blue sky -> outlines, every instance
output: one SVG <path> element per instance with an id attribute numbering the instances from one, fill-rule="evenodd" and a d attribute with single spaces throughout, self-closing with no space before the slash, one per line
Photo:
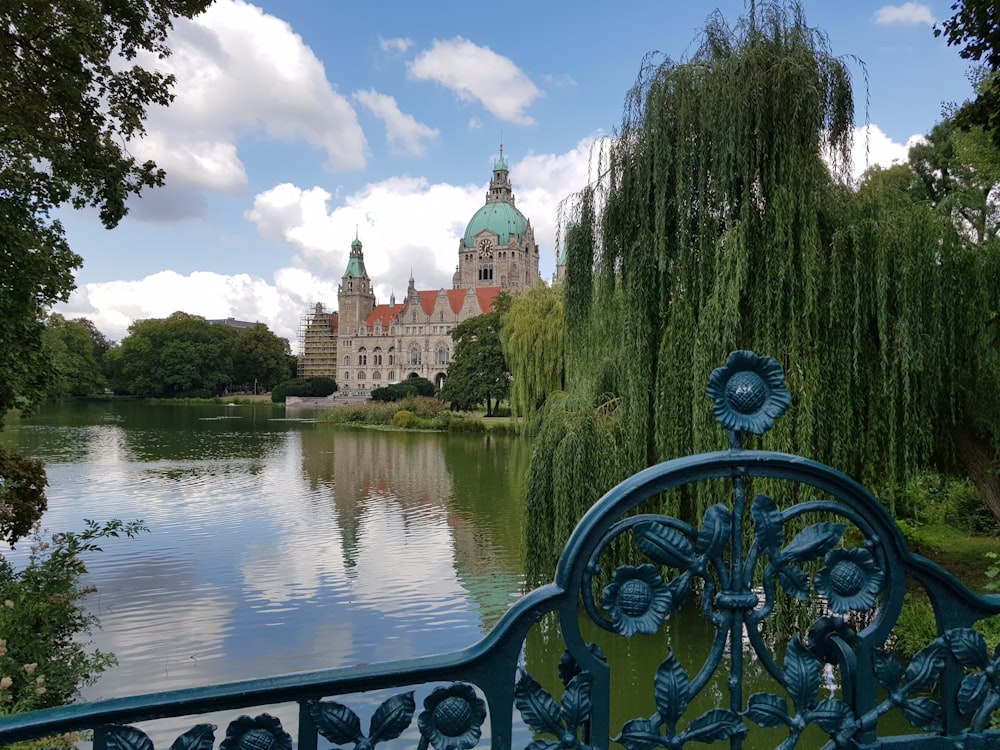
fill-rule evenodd
<path id="1" fill-rule="evenodd" d="M 420 289 L 449 288 L 465 223 L 481 205 L 502 138 L 518 206 L 532 221 L 542 254 L 542 277 L 554 271 L 558 201 L 585 185 L 592 144 L 616 129 L 624 98 L 646 53 L 656 50 L 680 62 L 695 48 L 706 18 L 717 9 L 731 25 L 746 11 L 742 0 L 712 3 L 653 0 L 596 5 L 562 2 L 434 3 L 217 0 L 204 15 L 176 23 L 169 41 L 175 55 L 159 66 L 177 74 L 174 105 L 150 113 L 146 138 L 129 146 L 140 158 L 153 158 L 167 170 L 167 186 L 132 201 L 130 214 L 115 231 L 104 231 L 92 211 L 62 213 L 69 241 L 84 260 L 71 301 L 56 308 L 65 315 L 90 317 L 109 337 L 121 339 L 132 321 L 182 310 L 208 317 L 259 320 L 295 344 L 299 320 L 317 301 L 335 310 L 337 286 L 357 230 L 380 303 L 405 290 L 411 271 Z M 932 33 L 932 24 L 948 16 L 950 0 L 892 5 L 855 0 L 804 0 L 807 23 L 826 32 L 833 54 L 846 58 L 853 76 L 856 102 L 856 171 L 868 164 L 905 160 L 906 144 L 939 122 L 943 104 L 971 97 L 967 63 Z"/>

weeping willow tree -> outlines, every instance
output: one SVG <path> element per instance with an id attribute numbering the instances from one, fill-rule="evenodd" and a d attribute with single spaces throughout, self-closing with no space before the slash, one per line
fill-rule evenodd
<path id="1" fill-rule="evenodd" d="M 504 315 L 500 336 L 502 348 L 511 373 L 510 405 L 512 418 L 523 422 L 530 430 L 540 409 L 549 395 L 564 389 L 564 327 L 561 289 L 538 284 L 523 295 L 512 299 L 510 307 Z"/>
<path id="2" fill-rule="evenodd" d="M 847 176 L 853 128 L 853 95 L 847 64 L 830 52 L 825 36 L 807 25 L 799 6 L 757 5 L 732 29 L 717 15 L 710 17 L 696 52 L 684 63 L 648 58 L 626 100 L 622 123 L 606 152 L 599 177 L 579 198 L 576 224 L 567 235 L 567 379 L 575 404 L 586 410 L 614 399 L 622 437 L 612 451 L 587 439 L 558 441 L 562 460 L 589 466 L 608 483 L 591 486 L 592 498 L 628 474 L 661 460 L 725 446 L 725 434 L 714 422 L 704 389 L 708 376 L 735 349 L 751 349 L 780 360 L 794 399 L 791 411 L 766 437 L 766 447 L 826 461 L 868 483 L 899 479 L 935 458 L 950 427 L 963 417 L 962 391 L 972 374 L 974 339 L 986 316 L 971 290 L 984 287 L 967 245 L 947 220 L 876 178 L 853 190 Z M 556 514 L 579 505 L 535 475 L 554 472 L 548 430 L 562 431 L 565 415 L 544 424 L 532 463 L 530 487 L 552 491 L 551 500 L 529 495 L 528 509 L 550 502 Z M 709 497 L 674 512 L 702 513 Z"/>

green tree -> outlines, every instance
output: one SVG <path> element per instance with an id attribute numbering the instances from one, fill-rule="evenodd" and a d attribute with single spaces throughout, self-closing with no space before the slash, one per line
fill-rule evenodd
<path id="1" fill-rule="evenodd" d="M 202 317 L 176 311 L 169 318 L 138 321 L 129 327 L 129 333 L 118 348 L 122 381 L 127 392 L 139 395 L 168 398 L 177 397 L 202 397 L 220 395 L 232 381 L 232 360 L 230 354 L 237 330 L 226 326 L 212 324 Z"/>
<path id="2" fill-rule="evenodd" d="M 994 199 L 995 191 L 1000 184 L 1000 151 L 981 128 L 960 129 L 953 114 L 947 117 L 933 128 L 927 138 L 910 148 L 907 165 L 899 167 L 900 171 L 909 169 L 920 179 L 912 191 L 916 199 L 927 199 L 943 213 L 952 217 L 958 229 L 979 246 L 995 238 L 1000 218 L 1000 211 Z"/>
<path id="3" fill-rule="evenodd" d="M 169 54 L 165 41 L 174 16 L 190 17 L 204 10 L 211 0 L 149 0 L 145 2 L 57 3 L 30 0 L 0 3 L 0 347 L 0 411 L 19 405 L 29 407 L 44 396 L 46 370 L 41 342 L 45 310 L 53 303 L 65 300 L 74 286 L 73 271 L 82 261 L 67 245 L 61 224 L 49 216 L 60 205 L 95 206 L 105 227 L 114 227 L 127 212 L 126 198 L 163 182 L 164 174 L 152 161 L 138 162 L 129 152 L 129 142 L 143 133 L 143 122 L 148 106 L 169 104 L 173 77 L 129 63 L 145 51 L 163 58 Z"/>
<path id="4" fill-rule="evenodd" d="M 277 384 L 289 379 L 293 375 L 289 366 L 290 347 L 287 339 L 278 337 L 262 323 L 258 323 L 251 328 L 237 329 L 231 353 L 233 367 L 232 382 L 263 392 L 269 391 Z"/>
<path id="5" fill-rule="evenodd" d="M 783 365 L 794 401 L 788 415 L 757 444 L 830 463 L 877 489 L 897 482 L 948 453 L 950 432 L 976 408 L 968 399 L 985 366 L 983 341 L 993 316 L 991 278 L 982 264 L 992 253 L 972 245 L 948 215 L 898 187 L 915 181 L 897 171 L 873 173 L 858 191 L 847 187 L 854 100 L 845 63 L 830 52 L 824 36 L 807 25 L 799 7 L 755 4 L 749 17 L 732 27 L 715 14 L 688 62 L 646 60 L 635 88 L 628 94 L 622 123 L 590 195 L 599 209 L 576 217 L 583 234 L 567 245 L 568 263 L 580 273 L 566 281 L 567 330 L 579 324 L 571 315 L 586 310 L 582 342 L 567 339 L 567 380 L 573 408 L 620 414 L 621 440 L 612 446 L 574 435 L 560 436 L 560 421 L 545 418 L 530 468 L 545 475 L 562 465 L 588 465 L 609 484 L 658 461 L 727 445 L 704 392 L 707 377 L 736 348 L 772 355 Z M 673 512 L 698 517 L 712 500 L 706 488 L 696 488 Z M 550 518 L 575 501 L 554 489 L 553 499 L 529 495 L 529 510 L 555 502 Z M 542 492 L 555 485 L 539 475 L 528 484 Z M 578 289 L 592 290 L 588 306 Z M 593 486 L 595 498 L 609 486 Z M 603 359 L 592 359 L 599 343 Z M 545 450 L 560 450 L 558 461 Z"/>
<path id="6" fill-rule="evenodd" d="M 448 368 L 448 376 L 439 394 L 440 398 L 456 410 L 471 410 L 482 404 L 486 404 L 486 416 L 493 416 L 500 401 L 508 396 L 510 389 L 510 375 L 500 342 L 500 333 L 503 311 L 509 307 L 510 301 L 509 295 L 498 296 L 492 312 L 469 318 L 452 329 L 451 335 L 455 343 L 454 356 Z"/>
<path id="7" fill-rule="evenodd" d="M 956 121 L 963 129 L 980 128 L 991 132 L 993 142 L 1000 148 L 1000 82 L 997 75 L 1000 70 L 1000 8 L 994 0 L 958 0 L 951 5 L 953 15 L 934 27 L 935 36 L 944 36 L 948 45 L 960 47 L 959 53 L 962 58 L 982 65 L 982 69 L 974 74 L 977 90 L 977 97 L 964 105 L 956 114 Z"/>
<path id="8" fill-rule="evenodd" d="M 50 366 L 47 383 L 47 394 L 53 398 L 63 398 L 71 396 L 88 396 L 102 391 L 106 384 L 93 336 L 93 329 L 77 320 L 66 320 L 63 316 L 53 313 L 48 318 L 43 336 L 43 349 Z"/>
<path id="9" fill-rule="evenodd" d="M 512 418 L 524 420 L 530 426 L 549 395 L 564 388 L 564 341 L 566 327 L 561 289 L 538 284 L 524 295 L 514 298 L 502 320 L 500 336 L 504 356 L 511 373 L 510 401 Z"/>

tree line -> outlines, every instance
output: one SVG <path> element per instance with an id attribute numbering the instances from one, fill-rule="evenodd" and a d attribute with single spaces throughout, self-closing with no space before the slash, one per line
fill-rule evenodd
<path id="1" fill-rule="evenodd" d="M 46 320 L 42 337 L 43 352 L 50 364 L 44 393 L 50 398 L 89 396 L 110 391 L 116 394 L 163 398 L 194 397 L 211 397 L 234 392 L 266 392 L 294 376 L 295 362 L 286 339 L 277 336 L 261 323 L 243 329 L 211 323 L 202 317 L 176 311 L 167 318 L 137 321 L 130 326 L 127 336 L 119 344 L 109 341 L 86 317 L 70 320 L 54 313 Z"/>

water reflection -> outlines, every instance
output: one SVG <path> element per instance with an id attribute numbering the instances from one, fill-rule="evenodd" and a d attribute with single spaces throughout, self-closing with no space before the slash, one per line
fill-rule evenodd
<path id="1" fill-rule="evenodd" d="M 518 441 L 424 434 L 332 430 L 313 423 L 275 420 L 271 409 L 100 404 L 50 410 L 0 435 L 48 463 L 50 508 L 43 522 L 51 530 L 80 528 L 83 518 L 143 518 L 152 531 L 136 540 L 109 545 L 90 561 L 90 579 L 99 589 L 90 604 L 103 623 L 95 644 L 118 655 L 120 664 L 85 693 L 88 699 L 449 651 L 478 640 L 521 587 L 520 501 L 513 497 L 512 478 L 524 477 L 528 452 Z"/>

